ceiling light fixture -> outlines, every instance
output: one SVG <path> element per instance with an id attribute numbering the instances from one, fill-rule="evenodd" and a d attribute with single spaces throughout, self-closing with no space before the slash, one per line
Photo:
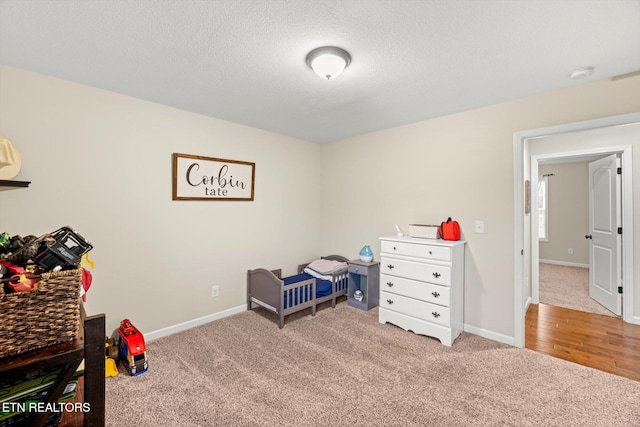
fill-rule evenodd
<path id="1" fill-rule="evenodd" d="M 341 48 L 330 46 L 325 46 L 314 49 L 307 55 L 306 60 L 307 65 L 319 76 L 324 79 L 330 80 L 340 75 L 351 62 L 351 58 L 348 52 Z"/>
<path id="2" fill-rule="evenodd" d="M 573 80 L 577 80 L 582 79 L 588 77 L 592 75 L 594 71 L 594 67 L 585 67 L 575 70 L 572 74 L 571 72 L 570 79 Z"/>

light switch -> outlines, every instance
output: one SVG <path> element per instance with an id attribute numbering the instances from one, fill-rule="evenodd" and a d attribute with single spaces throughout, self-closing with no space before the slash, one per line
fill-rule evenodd
<path id="1" fill-rule="evenodd" d="M 484 233 L 485 226 L 484 221 L 475 221 L 475 232 L 478 233 Z"/>

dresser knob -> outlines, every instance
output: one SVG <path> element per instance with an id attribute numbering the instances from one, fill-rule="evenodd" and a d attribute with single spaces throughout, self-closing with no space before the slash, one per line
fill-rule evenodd
<path id="1" fill-rule="evenodd" d="M 387 266 L 389 269 L 393 269 L 394 267 L 394 266 L 390 264 Z"/>
<path id="2" fill-rule="evenodd" d="M 432 251 L 429 251 L 429 255 L 432 255 Z"/>
<path id="3" fill-rule="evenodd" d="M 433 275 L 435 278 L 439 278 L 441 275 L 440 273 L 436 272 L 434 272 Z"/>
<path id="4" fill-rule="evenodd" d="M 387 286 L 392 287 L 395 285 L 391 282 L 387 282 Z"/>
<path id="5" fill-rule="evenodd" d="M 390 305 L 394 304 L 393 303 L 393 300 L 389 299 L 387 299 L 387 303 Z"/>
<path id="6" fill-rule="evenodd" d="M 395 246 L 393 248 L 394 251 L 397 250 Z"/>
<path id="7" fill-rule="evenodd" d="M 440 317 L 440 313 L 436 312 L 432 312 L 432 315 L 436 318 Z"/>
<path id="8" fill-rule="evenodd" d="M 433 297 L 438 298 L 440 295 L 438 292 L 432 292 Z"/>

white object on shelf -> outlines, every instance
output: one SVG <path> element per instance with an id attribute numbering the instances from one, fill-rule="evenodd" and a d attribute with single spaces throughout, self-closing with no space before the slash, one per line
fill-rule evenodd
<path id="1" fill-rule="evenodd" d="M 409 224 L 409 228 L 410 232 L 410 237 L 422 238 L 435 239 L 440 239 L 440 231 L 439 233 L 440 226 L 438 225 Z"/>

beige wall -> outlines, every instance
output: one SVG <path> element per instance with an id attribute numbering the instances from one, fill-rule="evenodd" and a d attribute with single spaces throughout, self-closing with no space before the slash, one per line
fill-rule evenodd
<path id="1" fill-rule="evenodd" d="M 360 246 L 369 243 L 376 252 L 380 250 L 377 237 L 394 233 L 393 225 L 398 224 L 407 231 L 407 224 L 414 222 L 429 224 L 437 223 L 450 216 L 459 221 L 466 241 L 465 294 L 465 329 L 508 342 L 514 335 L 514 264 L 516 253 L 514 249 L 514 133 L 534 129 L 640 111 L 640 77 L 616 81 L 600 81 L 360 136 L 328 144 L 322 150 L 323 229 L 333 231 L 322 235 L 324 249 L 331 247 L 343 252 L 357 253 Z M 485 234 L 474 233 L 474 220 L 485 221 Z"/>
<path id="2" fill-rule="evenodd" d="M 107 313 L 107 331 L 115 329 L 122 318 L 128 317 L 143 331 L 148 332 L 241 306 L 246 302 L 246 270 L 255 267 L 283 268 L 284 273 L 294 273 L 297 264 L 316 258 L 320 227 L 320 174 L 317 160 L 321 149 L 319 145 L 16 69 L 2 65 L 0 69 L 0 132 L 10 138 L 22 152 L 23 164 L 18 179 L 33 181 L 29 189 L 0 192 L 0 228 L 14 234 L 42 234 L 66 225 L 74 227 L 95 245 L 90 257 L 97 264 L 86 307 L 89 313 Z M 171 156 L 174 152 L 256 162 L 255 201 L 249 202 L 171 201 Z M 211 295 L 211 285 L 220 285 L 220 297 L 213 299 Z"/>
<path id="3" fill-rule="evenodd" d="M 575 162 L 539 166 L 539 175 L 552 174 L 549 178 L 549 236 L 548 241 L 539 241 L 539 260 L 546 260 L 568 265 L 589 266 L 589 242 L 584 236 L 589 232 L 589 215 L 588 162 Z M 573 254 L 568 253 L 569 248 L 573 249 Z"/>
<path id="4" fill-rule="evenodd" d="M 298 263 L 324 253 L 338 253 L 354 258 L 365 243 L 379 253 L 378 237 L 395 233 L 395 223 L 408 232 L 408 223 L 435 224 L 450 216 L 461 223 L 466 249 L 465 323 L 468 330 L 508 342 L 514 333 L 514 269 L 513 134 L 518 131 L 640 111 L 640 78 L 597 82 L 334 142 L 318 145 L 0 65 L 0 132 L 12 139 L 22 151 L 24 162 L 19 179 L 34 181 L 29 189 L 0 192 L 0 226 L 15 234 L 42 233 L 66 224 L 74 226 L 97 246 L 91 255 L 97 265 L 87 307 L 90 313 L 107 312 L 109 329 L 126 316 L 146 332 L 242 306 L 245 300 L 245 271 L 255 267 L 281 267 L 290 274 Z M 256 198 L 254 202 L 171 202 L 170 160 L 172 151 L 256 162 Z M 473 233 L 473 221 L 485 220 L 485 234 Z M 212 300 L 209 288 L 220 284 L 220 297 Z"/>

